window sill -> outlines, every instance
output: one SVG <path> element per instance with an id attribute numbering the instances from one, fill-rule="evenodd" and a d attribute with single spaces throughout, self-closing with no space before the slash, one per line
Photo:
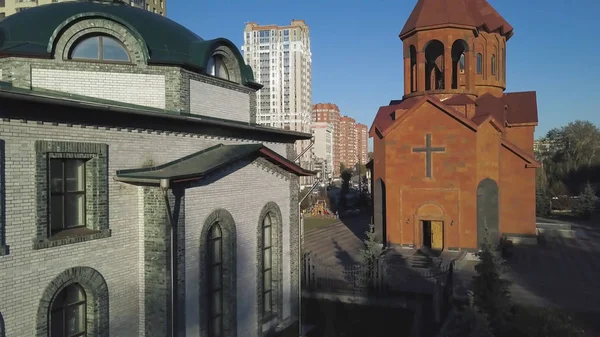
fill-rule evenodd
<path id="1" fill-rule="evenodd" d="M 93 230 L 86 228 L 75 228 L 77 229 L 64 230 L 48 238 L 38 238 L 34 239 L 33 248 L 35 250 L 56 247 L 71 244 L 106 238 L 111 237 L 111 229 L 99 230 Z"/>

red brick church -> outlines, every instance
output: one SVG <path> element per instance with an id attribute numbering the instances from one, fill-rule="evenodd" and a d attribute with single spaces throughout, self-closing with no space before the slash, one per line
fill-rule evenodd
<path id="1" fill-rule="evenodd" d="M 401 100 L 392 100 L 388 105 L 380 107 L 369 133 L 374 140 L 374 156 L 372 164 L 374 191 L 374 221 L 377 235 L 388 244 L 418 248 L 428 247 L 434 250 L 476 250 L 486 234 L 495 242 L 503 235 L 514 238 L 531 239 L 535 234 L 535 170 L 538 166 L 533 155 L 534 129 L 538 122 L 536 95 L 535 91 L 506 93 L 506 47 L 514 28 L 484 0 L 419 0 L 400 34 L 404 51 L 404 95 Z"/>

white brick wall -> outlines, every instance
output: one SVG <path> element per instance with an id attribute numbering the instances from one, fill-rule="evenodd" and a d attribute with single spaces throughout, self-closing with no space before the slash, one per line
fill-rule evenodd
<path id="1" fill-rule="evenodd" d="M 201 229 L 204 219 L 217 208 L 225 208 L 230 212 L 235 221 L 237 233 L 237 298 L 238 336 L 253 336 L 257 328 L 256 285 L 257 276 L 256 259 L 257 244 L 256 240 L 260 213 L 263 207 L 270 201 L 276 202 L 281 210 L 283 222 L 283 237 L 284 247 L 283 274 L 288 276 L 284 278 L 284 302 L 288 302 L 284 315 L 289 316 L 290 275 L 289 223 L 289 181 L 274 176 L 254 163 L 242 169 L 234 172 L 225 178 L 205 187 L 199 187 L 186 191 L 185 213 L 186 217 L 186 297 L 190 299 L 186 304 L 187 325 L 186 334 L 190 336 L 199 336 L 199 321 L 198 281 L 200 276 L 199 246 Z"/>
<path id="2" fill-rule="evenodd" d="M 75 266 L 88 266 L 99 271 L 108 283 L 110 310 L 110 335 L 119 337 L 144 336 L 143 328 L 138 328 L 144 317 L 143 310 L 143 236 L 140 188 L 116 182 L 112 179 L 117 169 L 135 168 L 151 158 L 158 164 L 173 160 L 219 143 L 231 144 L 235 141 L 110 130 L 83 128 L 77 125 L 72 126 L 0 121 L 0 139 L 5 140 L 6 158 L 6 240 L 10 248 L 10 255 L 0 257 L 0 310 L 6 323 L 6 337 L 30 337 L 34 335 L 36 314 L 42 293 L 51 280 L 67 268 Z M 105 143 L 109 145 L 109 190 L 111 238 L 38 250 L 32 250 L 35 227 L 34 140 L 54 140 Z M 239 336 L 251 336 L 256 330 L 256 271 L 253 266 L 256 253 L 256 232 L 259 214 L 266 201 L 276 201 L 280 207 L 286 224 L 283 230 L 285 278 L 284 294 L 289 300 L 290 288 L 289 265 L 289 185 L 282 178 L 278 178 L 254 165 L 250 165 L 209 186 L 188 190 L 186 204 L 187 289 L 190 302 L 186 303 L 189 331 L 196 331 L 198 312 L 197 288 L 199 230 L 207 215 L 217 207 L 224 207 L 234 216 L 238 232 L 238 290 Z M 285 155 L 285 144 L 266 144 L 280 154 Z M 288 303 L 284 312 L 290 312 Z"/>
<path id="3" fill-rule="evenodd" d="M 214 117 L 246 122 L 250 122 L 250 98 L 249 94 L 244 93 L 213 85 L 194 80 L 190 80 L 190 113 Z"/>
<path id="4" fill-rule="evenodd" d="M 165 77 L 161 75 L 83 71 L 45 69 L 33 68 L 31 76 L 31 84 L 33 88 L 39 88 L 60 91 L 73 94 L 88 96 L 96 98 L 118 101 L 161 109 L 165 109 Z"/>

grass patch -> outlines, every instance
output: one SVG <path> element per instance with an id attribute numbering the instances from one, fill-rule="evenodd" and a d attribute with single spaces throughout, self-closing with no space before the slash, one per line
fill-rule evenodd
<path id="1" fill-rule="evenodd" d="M 515 306 L 515 312 L 513 324 L 514 331 L 513 337 L 544 337 L 548 336 L 581 337 L 588 337 L 597 336 L 598 328 L 597 313 L 590 315 L 572 313 L 565 310 L 550 308 L 540 308 L 525 306 Z"/>
<path id="2" fill-rule="evenodd" d="M 308 218 L 304 218 L 304 231 L 307 232 L 320 228 L 322 228 L 337 222 L 339 221 L 339 219 L 333 218 L 324 218 L 310 217 L 306 217 Z"/>

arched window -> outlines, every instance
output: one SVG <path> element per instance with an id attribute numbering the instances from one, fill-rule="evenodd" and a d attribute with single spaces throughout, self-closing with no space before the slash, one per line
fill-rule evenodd
<path id="1" fill-rule="evenodd" d="M 213 55 L 209 60 L 207 67 L 207 73 L 214 76 L 228 80 L 230 79 L 229 72 L 226 65 L 225 58 L 221 55 Z"/>
<path id="2" fill-rule="evenodd" d="M 482 55 L 481 53 L 478 53 L 476 57 L 476 70 L 477 74 L 482 74 Z"/>
<path id="3" fill-rule="evenodd" d="M 129 54 L 121 42 L 111 37 L 105 36 L 91 36 L 83 39 L 75 44 L 70 55 L 70 59 L 77 60 L 92 60 L 120 62 L 130 62 Z"/>
<path id="4" fill-rule="evenodd" d="M 263 268 L 262 272 L 263 286 L 263 317 L 271 315 L 273 312 L 273 264 L 273 251 L 272 246 L 273 242 L 272 219 L 272 214 L 267 214 L 263 220 L 262 234 L 263 252 Z"/>
<path id="5" fill-rule="evenodd" d="M 86 295 L 82 287 L 78 284 L 74 283 L 65 288 L 54 298 L 51 309 L 50 316 L 50 337 L 70 337 L 87 336 L 86 328 L 87 324 L 86 299 Z"/>
<path id="6" fill-rule="evenodd" d="M 491 58 L 491 73 L 492 75 L 496 75 L 496 56 L 493 54 Z"/>
<path id="7" fill-rule="evenodd" d="M 215 222 L 209 230 L 208 241 L 207 261 L 208 289 L 208 336 L 223 336 L 223 248 L 223 240 L 221 228 L 218 222 Z"/>

